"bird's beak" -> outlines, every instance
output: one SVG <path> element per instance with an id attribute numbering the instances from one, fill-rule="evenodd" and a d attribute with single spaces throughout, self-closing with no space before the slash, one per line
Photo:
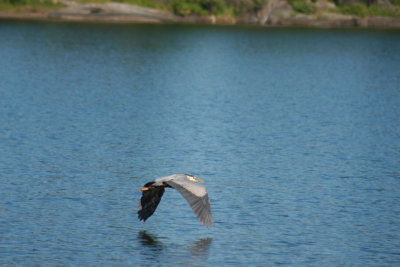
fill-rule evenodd
<path id="1" fill-rule="evenodd" d="M 194 178 L 194 180 L 201 183 L 206 183 L 202 180 L 197 178 Z"/>

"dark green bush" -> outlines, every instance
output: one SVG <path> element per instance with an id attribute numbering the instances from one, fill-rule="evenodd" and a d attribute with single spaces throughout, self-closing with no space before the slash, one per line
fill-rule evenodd
<path id="1" fill-rule="evenodd" d="M 306 1 L 304 0 L 288 0 L 288 1 L 291 5 L 294 11 L 305 14 L 311 14 L 315 13 L 316 9 L 316 7 L 314 4 L 306 3 Z"/>
<path id="2" fill-rule="evenodd" d="M 185 1 L 179 0 L 168 0 L 167 2 L 175 14 L 183 16 L 192 14 L 201 16 L 213 14 L 217 15 L 224 14 L 228 7 L 225 0 L 183 0 Z"/>
<path id="3" fill-rule="evenodd" d="M 0 0 L 0 4 L 4 5 L 17 6 L 24 6 L 39 7 L 43 7 L 60 6 L 59 4 L 55 4 L 52 0 Z"/>
<path id="4" fill-rule="evenodd" d="M 361 17 L 376 16 L 382 16 L 399 17 L 400 15 L 400 8 L 396 7 L 392 9 L 382 9 L 375 5 L 368 6 L 364 4 L 357 4 L 353 5 L 343 5 L 336 8 L 336 11 L 343 14 L 353 15 Z"/>

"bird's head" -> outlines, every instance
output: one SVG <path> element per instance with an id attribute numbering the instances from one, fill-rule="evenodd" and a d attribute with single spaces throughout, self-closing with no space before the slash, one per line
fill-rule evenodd
<path id="1" fill-rule="evenodd" d="M 185 174 L 188 179 L 192 181 L 203 183 L 204 183 L 204 181 L 195 177 L 195 176 L 187 174 Z"/>

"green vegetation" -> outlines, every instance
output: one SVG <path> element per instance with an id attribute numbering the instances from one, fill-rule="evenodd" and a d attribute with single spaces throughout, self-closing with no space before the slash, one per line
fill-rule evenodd
<path id="1" fill-rule="evenodd" d="M 0 10 L 13 11 L 13 12 L 34 11 L 39 11 L 46 10 L 52 8 L 63 7 L 63 5 L 61 4 L 55 3 L 51 0 L 0 0 Z"/>
<path id="2" fill-rule="evenodd" d="M 396 17 L 400 17 L 400 8 L 399 6 L 395 6 L 391 9 L 383 9 L 375 5 L 368 6 L 360 3 L 361 4 L 347 5 L 342 5 L 337 7 L 334 11 L 338 13 L 346 14 L 351 15 L 355 15 L 360 17 L 381 16 Z"/>
<path id="3" fill-rule="evenodd" d="M 184 1 L 178 0 L 169 0 L 168 4 L 172 9 L 175 14 L 183 16 L 185 15 L 189 15 L 193 14 L 202 16 L 211 15 L 211 14 L 223 16 L 224 15 L 233 15 L 232 9 L 228 7 L 228 4 L 223 0 L 188 0 Z"/>
<path id="4" fill-rule="evenodd" d="M 316 11 L 316 7 L 314 3 L 310 3 L 305 0 L 288 0 L 289 4 L 292 6 L 293 10 L 299 13 L 308 14 L 314 14 Z"/>
<path id="5" fill-rule="evenodd" d="M 119 0 L 114 0 L 114 2 L 122 2 L 130 4 L 152 8 L 163 9 L 165 9 L 163 5 L 160 1 L 150 0 L 123 0 L 117 1 Z"/>

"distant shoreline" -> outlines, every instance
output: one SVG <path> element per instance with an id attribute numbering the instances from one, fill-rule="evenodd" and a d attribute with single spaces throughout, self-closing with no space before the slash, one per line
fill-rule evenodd
<path id="1" fill-rule="evenodd" d="M 382 29 L 400 29 L 400 19 L 381 17 L 359 18 L 355 18 L 347 20 L 334 21 L 320 20 L 303 20 L 298 18 L 283 20 L 278 23 L 261 25 L 253 23 L 248 23 L 240 21 L 235 23 L 223 20 L 213 22 L 212 19 L 205 18 L 199 19 L 197 18 L 183 19 L 179 21 L 161 21 L 153 19 L 138 18 L 130 16 L 111 16 L 107 17 L 91 16 L 63 16 L 62 18 L 50 16 L 42 13 L 22 13 L 20 14 L 0 13 L 0 22 L 3 20 L 21 20 L 63 22 L 67 22 L 116 23 L 125 23 L 138 24 L 142 23 L 153 24 L 189 24 L 212 25 L 230 25 L 253 26 L 270 28 L 287 27 L 299 27 L 322 28 L 359 28 Z"/>
<path id="2" fill-rule="evenodd" d="M 187 16 L 183 17 L 177 16 L 168 12 L 149 8 L 118 3 L 110 3 L 82 4 L 74 2 L 68 2 L 68 6 L 60 9 L 51 9 L 46 11 L 36 12 L 10 12 L 0 11 L 0 20 L 10 19 L 27 20 L 54 21 L 100 22 L 121 23 L 143 23 L 166 24 L 206 24 L 229 25 L 251 25 L 265 27 L 302 27 L 325 28 L 385 28 L 400 29 L 400 18 L 396 17 L 367 17 L 363 18 L 351 15 L 346 15 L 326 12 L 318 15 L 293 14 L 289 16 L 275 16 L 271 15 L 263 24 L 253 18 L 244 18 L 240 19 L 226 18 L 222 18 L 214 16 Z"/>

